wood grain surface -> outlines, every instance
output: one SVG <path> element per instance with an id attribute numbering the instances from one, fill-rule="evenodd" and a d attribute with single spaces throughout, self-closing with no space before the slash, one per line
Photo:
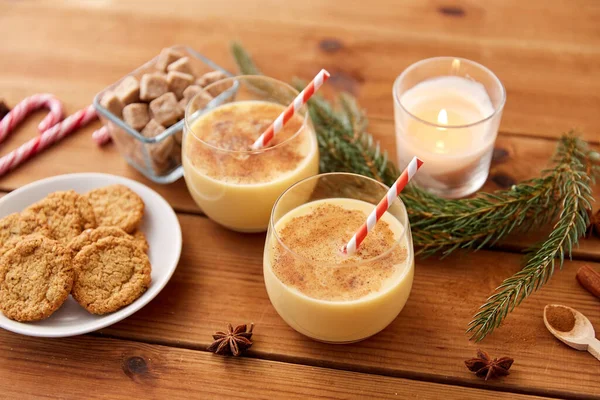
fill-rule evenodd
<path id="1" fill-rule="evenodd" d="M 533 295 L 508 317 L 505 324 L 481 344 L 470 342 L 464 330 L 476 310 L 501 282 L 520 268 L 521 258 L 516 254 L 482 251 L 470 254 L 457 254 L 442 260 L 431 258 L 416 261 L 415 278 L 410 298 L 400 316 L 384 331 L 365 341 L 353 345 L 335 346 L 315 342 L 295 332 L 280 318 L 270 303 L 264 285 L 262 272 L 263 234 L 245 235 L 229 231 L 202 217 L 180 214 L 184 244 L 181 262 L 170 283 L 154 301 L 133 316 L 101 332 L 110 336 L 203 350 L 210 344 L 211 334 L 227 325 L 255 322 L 255 344 L 250 353 L 262 358 L 389 375 L 479 386 L 481 382 L 464 367 L 463 361 L 475 355 L 477 348 L 482 347 L 496 357 L 509 356 L 516 359 L 510 379 L 488 381 L 485 386 L 514 390 L 527 387 L 532 393 L 562 397 L 569 393 L 600 396 L 597 378 L 600 373 L 600 363 L 588 354 L 571 350 L 553 338 L 543 325 L 542 312 L 547 303 L 567 304 L 585 314 L 598 327 L 600 323 L 600 301 L 579 286 L 574 275 L 583 262 L 568 262 L 544 289 Z M 599 269 L 600 264 L 586 263 Z"/>
<path id="2" fill-rule="evenodd" d="M 21 337 L 7 332 L 0 332 L 0 371 L 11 371 L 10 376 L 0 374 L 0 392 L 2 398 L 49 398 L 158 399 L 187 398 L 216 399 L 274 399 L 326 399 L 335 400 L 359 398 L 395 399 L 410 398 L 437 400 L 442 392 L 445 399 L 480 399 L 492 395 L 497 399 L 533 400 L 542 398 L 512 393 L 500 393 L 477 389 L 329 369 L 247 358 L 225 358 L 202 352 L 134 342 L 88 337 L 61 339 L 55 340 L 51 349 L 43 339 L 30 339 L 27 346 L 23 346 Z M 69 377 L 71 384 L 65 383 L 65 376 Z"/>
<path id="3" fill-rule="evenodd" d="M 163 195 L 179 214 L 184 236 L 182 259 L 170 283 L 156 299 L 128 319 L 92 335 L 56 340 L 27 338 L 0 331 L 0 397 L 219 398 L 320 398 L 529 399 L 533 396 L 600 399 L 600 364 L 588 354 L 571 350 L 553 338 L 542 325 L 542 309 L 548 303 L 565 303 L 586 314 L 598 328 L 600 324 L 600 302 L 576 283 L 575 272 L 586 263 L 600 270 L 600 238 L 585 240 L 548 285 L 525 301 L 493 335 L 476 345 L 463 333 L 469 320 L 498 284 L 520 268 L 524 249 L 543 238 L 543 233 L 510 236 L 491 251 L 459 253 L 445 259 L 417 259 L 413 292 L 402 314 L 383 332 L 358 344 L 337 346 L 314 342 L 293 331 L 280 319 L 267 298 L 262 276 L 263 234 L 243 235 L 225 230 L 204 217 L 187 192 L 183 180 L 168 186 L 152 184 L 126 164 L 112 145 L 98 149 L 89 136 L 101 124 L 97 122 L 76 133 L 0 180 L 0 191 L 7 192 L 46 177 L 75 172 L 104 172 L 138 179 Z M 333 73 L 325 95 L 344 90 L 356 95 L 371 119 L 370 131 L 395 158 L 391 87 L 396 76 L 411 63 L 430 56 L 451 55 L 473 59 L 492 69 L 504 83 L 508 97 L 486 190 L 506 189 L 516 182 L 536 176 L 547 166 L 561 133 L 577 127 L 588 141 L 600 146 L 600 28 L 600 3 L 594 0 L 490 0 L 485 2 L 429 0 L 318 1 L 247 0 L 150 2 L 146 1 L 0 0 L 0 95 L 10 106 L 33 93 L 50 92 L 62 99 L 69 114 L 89 104 L 96 93 L 158 53 L 165 46 L 186 43 L 228 69 L 236 69 L 227 47 L 232 40 L 241 40 L 265 73 L 288 82 L 294 76 L 309 78 L 322 67 Z M 227 325 L 255 321 L 255 344 L 245 359 L 226 359 L 206 353 L 213 332 Z M 462 364 L 480 347 L 497 357 L 510 356 L 516 359 L 509 378 L 486 382 L 477 378 Z M 39 112 L 2 144 L 2 155 L 37 134 L 36 125 L 45 113 Z"/>
<path id="4" fill-rule="evenodd" d="M 404 68 L 420 59 L 442 55 L 453 55 L 472 59 L 492 69 L 506 86 L 508 97 L 502 125 L 503 130 L 518 134 L 556 137 L 566 130 L 580 127 L 588 138 L 598 140 L 600 123 L 596 117 L 600 104 L 600 35 L 597 28 L 600 6 L 596 0 L 533 0 L 525 2 L 516 0 L 492 0 L 481 3 L 465 0 L 446 2 L 439 0 L 405 0 L 400 3 L 388 0 L 338 2 L 316 0 L 292 2 L 273 0 L 250 1 L 242 0 L 212 1 L 173 0 L 168 2 L 124 1 L 105 3 L 93 1 L 4 1 L 0 2 L 0 33 L 4 38 L 0 63 L 2 94 L 12 103 L 33 92 L 46 91 L 54 93 L 74 107 L 82 107 L 91 101 L 94 94 L 158 53 L 162 47 L 178 43 L 190 45 L 226 67 L 235 68 L 227 50 L 231 39 L 241 40 L 254 55 L 265 73 L 284 80 L 297 76 L 309 79 L 321 68 L 328 68 L 333 73 L 332 86 L 355 94 L 373 117 L 392 118 L 391 84 Z"/>

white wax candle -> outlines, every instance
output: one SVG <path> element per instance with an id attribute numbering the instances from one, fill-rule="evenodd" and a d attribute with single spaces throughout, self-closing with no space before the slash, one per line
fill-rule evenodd
<path id="1" fill-rule="evenodd" d="M 405 92 L 399 100 L 404 110 L 396 106 L 397 149 L 400 160 L 406 160 L 416 155 L 426 162 L 419 174 L 431 177 L 438 186 L 456 186 L 469 179 L 473 169 L 479 165 L 482 157 L 491 152 L 495 137 L 494 127 L 487 123 L 475 124 L 494 114 L 494 107 L 483 85 L 477 82 L 457 76 L 443 76 L 421 82 Z M 434 125 L 449 126 L 445 128 Z M 408 111 L 412 116 L 403 111 Z"/>

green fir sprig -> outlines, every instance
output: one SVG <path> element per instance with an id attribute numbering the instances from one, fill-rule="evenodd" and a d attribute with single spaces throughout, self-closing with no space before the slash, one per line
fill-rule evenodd
<path id="1" fill-rule="evenodd" d="M 592 200 L 591 187 L 594 179 L 600 172 L 600 154 L 590 150 L 584 141 L 569 132 L 559 140 L 553 168 L 542 172 L 540 177 L 525 181 L 505 190 L 479 194 L 473 198 L 454 200 L 440 198 L 411 184 L 400 194 L 409 214 L 414 242 L 420 254 L 428 255 L 439 254 L 446 256 L 458 249 L 477 249 L 492 245 L 509 233 L 542 227 L 555 220 L 552 231 L 545 241 L 531 250 L 523 269 L 503 282 L 481 308 L 470 323 L 468 329 L 473 339 L 479 341 L 499 326 L 509 313 L 527 297 L 548 281 L 557 265 L 562 266 L 565 256 L 570 256 L 573 247 L 585 232 Z M 354 98 L 348 94 L 340 94 L 335 105 L 316 95 L 307 103 L 319 142 L 321 172 L 352 172 L 371 177 L 389 186 L 396 180 L 399 171 L 379 145 L 367 131 L 368 122 L 364 111 L 359 108 Z M 245 74 L 259 73 L 247 52 L 239 44 L 233 44 L 233 53 L 241 72 Z M 295 87 L 305 87 L 302 82 L 296 80 Z"/>
<path id="2" fill-rule="evenodd" d="M 491 193 L 480 193 L 472 199 L 450 200 L 440 198 L 417 188 L 412 189 L 401 197 L 408 206 L 415 238 L 415 243 L 419 243 L 421 252 L 425 254 L 442 253 L 447 255 L 458 248 L 481 248 L 487 245 L 492 245 L 509 233 L 516 231 L 526 231 L 534 226 L 543 226 L 556 218 L 561 209 L 555 206 L 557 194 L 564 190 L 570 175 L 565 178 L 565 174 L 572 172 L 575 163 L 582 172 L 579 181 L 589 187 L 593 176 L 588 173 L 597 170 L 590 157 L 597 153 L 590 150 L 585 142 L 579 139 L 572 132 L 563 136 L 559 142 L 554 168 L 543 171 L 541 177 L 528 180 L 515 185 L 508 190 L 502 190 Z"/>
<path id="3" fill-rule="evenodd" d="M 589 222 L 588 211 L 592 208 L 591 203 L 594 201 L 591 188 L 592 178 L 587 174 L 586 167 L 590 152 L 581 150 L 584 146 L 581 140 L 571 135 L 565 135 L 559 141 L 554 169 L 546 172 L 547 176 L 548 186 L 553 188 L 548 200 L 553 200 L 552 204 L 545 202 L 544 209 L 555 209 L 556 211 L 546 212 L 546 218 L 559 212 L 559 217 L 547 239 L 537 247 L 532 250 L 523 269 L 504 281 L 488 299 L 470 323 L 468 330 L 474 339 L 479 341 L 501 324 L 505 317 L 528 296 L 547 282 L 554 272 L 556 265 L 562 268 L 565 255 L 570 257 L 573 247 L 585 233 Z M 529 220 L 538 222 L 533 214 Z"/>

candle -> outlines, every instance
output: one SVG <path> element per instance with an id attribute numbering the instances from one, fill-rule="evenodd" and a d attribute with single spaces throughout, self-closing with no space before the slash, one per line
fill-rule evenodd
<path id="1" fill-rule="evenodd" d="M 497 109 L 484 84 L 469 77 L 459 76 L 461 59 L 452 59 L 449 74 L 430 77 L 421 80 L 411 86 L 403 82 L 406 72 L 398 78 L 394 86 L 396 134 L 397 153 L 401 168 L 415 155 L 425 161 L 419 177 L 415 177 L 418 184 L 437 194 L 447 197 L 461 197 L 472 193 L 481 187 L 487 178 L 495 139 L 500 119 Z"/>

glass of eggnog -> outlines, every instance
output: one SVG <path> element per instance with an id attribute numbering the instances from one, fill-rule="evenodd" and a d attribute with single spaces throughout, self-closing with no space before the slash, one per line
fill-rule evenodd
<path id="1" fill-rule="evenodd" d="M 250 146 L 273 122 L 299 93 L 294 88 L 278 80 L 261 76 L 239 76 L 220 80 L 210 85 L 191 99 L 186 108 L 184 134 L 182 140 L 182 159 L 185 181 L 193 199 L 208 217 L 227 228 L 242 232 L 261 232 L 267 229 L 271 210 L 277 198 L 292 184 L 317 173 L 319 156 L 316 136 L 306 106 L 298 110 L 266 147 L 253 151 Z"/>
<path id="2" fill-rule="evenodd" d="M 266 240 L 263 262 L 265 284 L 271 302 L 280 316 L 295 330 L 315 340 L 331 343 L 348 343 L 363 340 L 381 331 L 395 319 L 404 307 L 412 287 L 414 268 L 414 253 L 408 216 L 404 204 L 397 197 L 353 255 L 347 255 L 342 250 L 344 246 L 362 224 L 389 188 L 375 180 L 359 175 L 344 173 L 329 173 L 306 178 L 292 186 L 280 196 L 273 208 Z"/>

